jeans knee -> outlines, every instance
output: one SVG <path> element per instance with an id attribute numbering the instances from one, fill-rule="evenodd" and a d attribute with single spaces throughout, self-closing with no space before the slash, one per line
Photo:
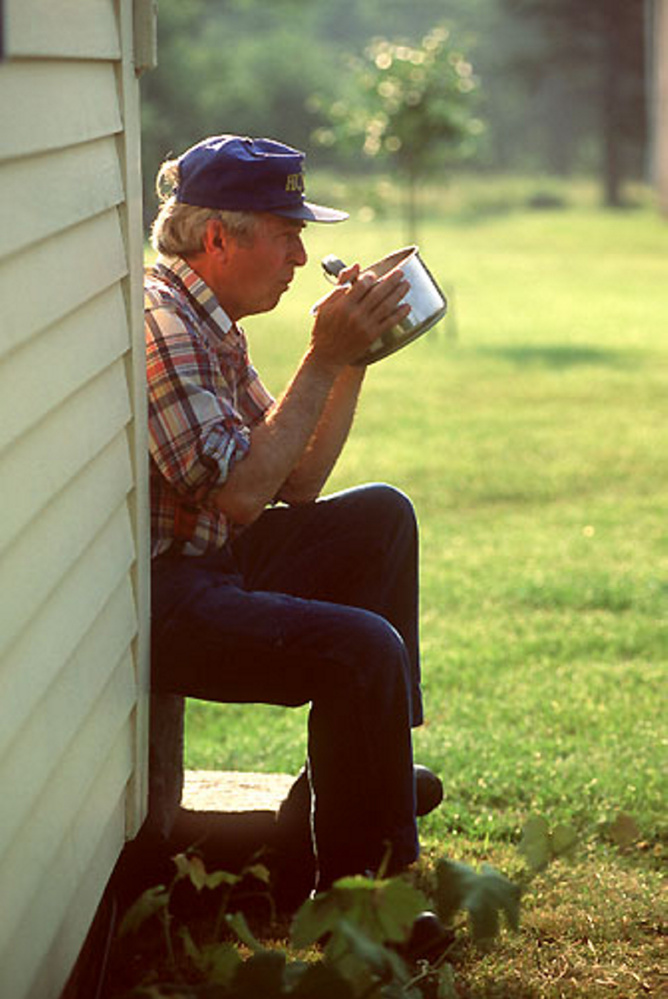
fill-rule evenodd
<path id="1" fill-rule="evenodd" d="M 397 487 L 387 483 L 380 482 L 371 484 L 367 487 L 376 502 L 380 507 L 389 511 L 394 510 L 400 515 L 414 517 L 414 509 L 413 504 L 409 496 Z"/>
<path id="2" fill-rule="evenodd" d="M 368 690 L 382 691 L 385 697 L 396 688 L 410 690 L 410 668 L 409 659 L 403 639 L 397 630 L 384 617 L 368 611 L 358 611 L 358 632 L 354 639 L 353 668 L 359 685 Z"/>
<path id="3" fill-rule="evenodd" d="M 376 523 L 391 523 L 400 529 L 407 530 L 411 533 L 417 533 L 417 518 L 413 503 L 408 495 L 396 487 L 385 483 L 373 483 L 366 487 L 370 502 L 370 516 Z"/>

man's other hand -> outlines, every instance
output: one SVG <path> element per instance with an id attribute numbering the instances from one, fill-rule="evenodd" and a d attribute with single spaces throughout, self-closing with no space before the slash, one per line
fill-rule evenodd
<path id="1" fill-rule="evenodd" d="M 357 362 L 375 340 L 404 319 L 410 313 L 410 305 L 402 302 L 410 287 L 399 267 L 379 279 L 371 270 L 360 273 L 360 266 L 356 264 L 340 272 L 337 286 L 318 306 L 311 337 L 311 354 L 320 364 L 341 367 Z"/>

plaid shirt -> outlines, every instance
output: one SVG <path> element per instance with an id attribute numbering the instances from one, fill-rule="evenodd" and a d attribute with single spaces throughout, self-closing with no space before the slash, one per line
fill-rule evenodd
<path id="1" fill-rule="evenodd" d="M 160 257 L 145 277 L 145 326 L 147 349 L 152 555 L 163 553 L 176 543 L 187 554 L 199 555 L 223 547 L 231 531 L 224 515 L 207 502 L 212 490 L 223 485 L 234 463 L 245 456 L 250 446 L 250 428 L 259 422 L 273 401 L 251 364 L 245 335 L 227 316 L 209 287 L 180 257 Z"/>

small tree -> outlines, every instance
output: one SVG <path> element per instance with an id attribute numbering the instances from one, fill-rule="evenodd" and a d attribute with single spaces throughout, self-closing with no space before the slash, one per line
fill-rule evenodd
<path id="1" fill-rule="evenodd" d="M 316 132 L 315 139 L 325 145 L 340 143 L 354 148 L 370 158 L 385 157 L 396 165 L 407 181 L 407 215 L 409 235 L 414 242 L 417 228 L 417 192 L 419 181 L 427 174 L 472 155 L 483 126 L 474 113 L 478 85 L 470 62 L 459 48 L 452 43 L 447 27 L 439 26 L 432 29 L 416 48 L 404 42 L 377 38 L 367 47 L 362 58 L 356 57 L 349 60 L 351 94 L 347 100 L 340 99 L 326 109 L 330 124 Z"/>

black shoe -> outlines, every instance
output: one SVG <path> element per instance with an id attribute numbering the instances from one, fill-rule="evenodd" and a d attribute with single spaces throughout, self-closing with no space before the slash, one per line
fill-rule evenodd
<path id="1" fill-rule="evenodd" d="M 445 927 L 437 916 L 433 912 L 426 910 L 418 915 L 415 920 L 408 940 L 398 948 L 400 955 L 407 961 L 414 963 L 421 961 L 426 961 L 433 964 L 451 947 L 455 940 L 455 933 L 451 928 Z"/>
<path id="2" fill-rule="evenodd" d="M 277 815 L 277 822 L 293 841 L 296 836 L 302 845 L 310 841 L 310 789 L 306 771 L 302 770 L 279 808 Z M 416 798 L 416 816 L 423 816 L 434 810 L 443 800 L 444 792 L 443 785 L 440 779 L 434 772 L 424 765 L 414 764 L 414 771 Z"/>
<path id="3" fill-rule="evenodd" d="M 444 793 L 442 781 L 426 766 L 415 764 L 414 768 L 416 797 L 416 816 L 423 816 L 434 810 L 443 800 Z"/>

